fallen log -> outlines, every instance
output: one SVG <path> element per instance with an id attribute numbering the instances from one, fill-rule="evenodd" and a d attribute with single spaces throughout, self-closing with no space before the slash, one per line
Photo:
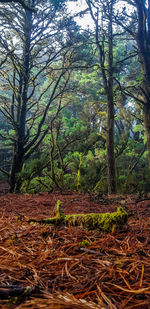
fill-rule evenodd
<path id="1" fill-rule="evenodd" d="M 36 220 L 32 219 L 27 222 L 31 224 L 36 223 L 58 226 L 60 225 L 71 226 L 79 226 L 88 230 L 93 230 L 98 229 L 99 231 L 110 232 L 118 230 L 121 230 L 123 226 L 127 224 L 128 220 L 128 215 L 126 211 L 121 207 L 117 208 L 117 211 L 112 213 L 107 212 L 102 214 L 98 213 L 80 214 L 64 215 L 62 208 L 62 202 L 58 200 L 56 205 L 55 208 L 56 212 L 56 216 L 51 218 L 40 220 Z"/>

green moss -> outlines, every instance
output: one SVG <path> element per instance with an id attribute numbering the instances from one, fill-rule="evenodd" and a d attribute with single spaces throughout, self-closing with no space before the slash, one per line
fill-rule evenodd
<path id="1" fill-rule="evenodd" d="M 9 300 L 9 305 L 14 305 L 18 304 L 18 302 L 19 298 L 16 296 L 12 296 L 14 297 L 10 297 Z"/>
<path id="2" fill-rule="evenodd" d="M 55 206 L 54 211 L 56 214 L 56 216 L 48 219 L 42 220 L 40 221 L 43 221 L 38 223 L 42 223 L 54 225 L 59 225 L 64 222 L 65 218 L 65 216 L 62 209 L 62 202 L 59 200 L 58 200 Z"/>
<path id="3" fill-rule="evenodd" d="M 118 208 L 116 212 L 112 213 L 97 214 L 93 213 L 85 214 L 79 214 L 67 215 L 65 216 L 61 210 L 61 205 L 59 202 L 59 211 L 56 215 L 56 217 L 51 218 L 44 220 L 42 220 L 42 223 L 56 225 L 64 224 L 74 226 L 80 226 L 89 230 L 91 230 L 98 229 L 99 231 L 110 232 L 121 229 L 123 225 L 127 224 L 128 220 L 128 215 L 125 210 L 121 207 Z"/>
<path id="4" fill-rule="evenodd" d="M 86 239 L 82 240 L 81 243 L 80 241 L 78 245 L 81 247 L 87 247 L 91 245 L 91 242 Z"/>
<path id="5" fill-rule="evenodd" d="M 62 203 L 59 199 L 56 204 L 56 218 L 59 220 L 63 221 L 65 216 L 64 215 L 62 208 Z"/>
<path id="6" fill-rule="evenodd" d="M 38 223 L 42 223 L 50 225 L 56 225 L 57 226 L 62 224 L 63 222 L 63 220 L 61 219 L 56 218 L 58 217 L 51 217 L 53 218 L 44 219 L 46 220 L 42 220 Z"/>
<path id="7" fill-rule="evenodd" d="M 34 220 L 30 220 L 27 222 L 31 225 L 33 225 L 38 221 Z"/>
<path id="8" fill-rule="evenodd" d="M 65 222 L 70 224 L 74 226 L 81 226 L 89 230 L 99 229 L 100 231 L 111 232 L 112 230 L 121 229 L 124 224 L 127 224 L 128 219 L 128 215 L 122 207 L 119 207 L 116 212 L 112 213 L 96 214 L 95 213 L 85 214 L 69 215 L 65 216 Z"/>

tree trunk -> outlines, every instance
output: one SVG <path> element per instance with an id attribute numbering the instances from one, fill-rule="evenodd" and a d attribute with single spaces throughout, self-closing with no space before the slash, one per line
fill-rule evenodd
<path id="1" fill-rule="evenodd" d="M 20 171 L 21 172 L 23 164 L 23 156 L 24 152 L 23 151 L 23 147 L 22 142 L 20 142 L 19 140 L 15 142 L 13 153 L 13 157 L 11 169 L 9 181 L 10 187 L 10 192 L 19 192 L 20 190 L 21 183 L 21 179 L 19 175 Z"/>
<path id="2" fill-rule="evenodd" d="M 143 103 L 143 120 L 145 129 L 148 154 L 149 167 L 150 169 L 150 0 L 148 2 L 148 7 L 146 7 L 146 2 L 144 1 L 135 1 L 136 6 L 137 10 L 138 22 L 138 29 L 136 37 L 136 41 L 137 43 L 139 56 L 141 65 L 141 69 L 143 73 L 143 82 L 140 88 L 142 89 Z"/>
<path id="3" fill-rule="evenodd" d="M 107 110 L 108 110 L 107 127 L 107 171 L 108 189 L 108 194 L 111 194 L 116 192 L 116 177 L 115 168 L 114 149 L 114 109 L 112 95 L 111 93 L 109 97 L 108 95 Z"/>
<path id="4" fill-rule="evenodd" d="M 24 41 L 22 61 L 22 66 L 19 77 L 19 92 L 17 102 L 18 100 L 18 107 L 16 119 L 17 125 L 15 130 L 16 136 L 15 141 L 13 147 L 13 154 L 11 170 L 9 179 L 10 187 L 10 192 L 15 192 L 20 190 L 21 183 L 21 179 L 19 175 L 23 167 L 25 150 L 24 149 L 25 145 L 26 133 L 26 127 L 27 105 L 28 99 L 27 97 L 29 85 L 30 65 L 30 60 L 31 54 L 30 48 L 31 40 L 32 18 L 32 12 L 25 9 L 24 20 Z M 31 1 L 28 1 L 29 6 L 31 3 Z M 12 102 L 12 106 L 14 107 L 14 102 Z M 15 80 L 14 83 L 15 85 Z"/>
<path id="5" fill-rule="evenodd" d="M 145 131 L 146 137 L 147 149 L 148 153 L 149 169 L 150 167 L 150 104 L 145 104 L 144 108 L 143 109 L 143 116 Z"/>
<path id="6" fill-rule="evenodd" d="M 99 52 L 99 57 L 100 67 L 102 75 L 103 83 L 107 100 L 107 111 L 108 115 L 107 122 L 107 174 L 108 190 L 108 194 L 116 193 L 116 175 L 115 170 L 114 147 L 114 107 L 113 84 L 113 7 L 116 0 L 106 1 L 106 6 L 102 4 L 97 8 L 97 12 L 98 13 L 94 14 L 95 7 L 93 10 L 91 1 L 87 0 L 87 4 L 88 4 L 91 16 L 95 24 L 96 36 L 96 44 L 98 48 Z M 108 19 L 107 28 L 103 31 L 104 24 L 106 23 L 106 15 L 105 18 L 103 12 L 100 19 L 100 26 L 99 23 L 99 16 L 100 10 L 105 12 L 107 6 L 107 13 Z M 107 45 L 108 51 L 108 61 L 106 55 L 107 55 L 105 45 Z M 104 33 L 106 34 L 107 31 L 107 36 L 105 37 Z"/>
<path id="7" fill-rule="evenodd" d="M 107 169 L 108 189 L 108 194 L 111 194 L 116 192 L 116 177 L 115 168 L 114 147 L 114 106 L 113 85 L 113 27 L 112 23 L 113 7 L 113 0 L 112 0 L 109 6 L 109 13 L 108 34 L 108 46 L 109 50 L 108 61 L 108 79 L 107 88 L 105 89 L 107 96 L 107 111 L 108 115 L 107 122 Z"/>

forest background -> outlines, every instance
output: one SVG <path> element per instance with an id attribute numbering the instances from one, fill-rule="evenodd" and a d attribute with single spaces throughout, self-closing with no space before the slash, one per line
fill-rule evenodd
<path id="1" fill-rule="evenodd" d="M 82 1 L 83 8 L 80 1 L 69 1 L 77 4 L 78 11 L 72 12 L 68 7 L 68 1 L 63 0 L 44 0 L 8 1 L 2 0 L 0 4 L 0 142 L 0 163 L 1 179 L 9 182 L 10 192 L 34 192 L 51 191 L 55 188 L 76 190 L 80 192 L 112 193 L 119 192 L 123 193 L 148 192 L 150 183 L 149 171 L 150 159 L 150 1 L 140 0 L 104 0 Z M 87 28 L 84 24 L 84 30 L 76 21 L 80 19 L 87 20 Z"/>

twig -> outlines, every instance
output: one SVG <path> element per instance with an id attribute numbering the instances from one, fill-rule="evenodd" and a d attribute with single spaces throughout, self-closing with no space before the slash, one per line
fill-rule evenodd
<path id="1" fill-rule="evenodd" d="M 100 256 L 107 255 L 105 253 L 101 253 L 96 251 L 85 248 L 80 248 L 80 250 L 88 253 L 94 254 Z"/>

